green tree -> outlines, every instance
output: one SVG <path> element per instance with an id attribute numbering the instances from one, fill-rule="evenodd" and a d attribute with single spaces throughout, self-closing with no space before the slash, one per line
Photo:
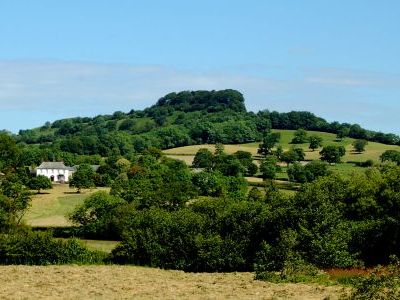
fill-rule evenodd
<path id="1" fill-rule="evenodd" d="M 277 158 L 274 156 L 267 156 L 261 163 L 260 168 L 259 168 L 262 175 L 262 178 L 265 180 L 269 179 L 270 180 L 274 179 L 276 176 L 277 171 L 279 170 L 279 166 L 277 164 Z"/>
<path id="2" fill-rule="evenodd" d="M 100 191 L 93 194 L 84 200 L 83 204 L 77 207 L 71 215 L 70 220 L 79 225 L 83 226 L 83 231 L 87 234 L 96 235 L 105 238 L 117 238 L 119 234 L 116 228 L 115 209 L 120 206 L 127 203 L 123 200 L 115 196 L 110 195 L 104 191 Z"/>
<path id="3" fill-rule="evenodd" d="M 303 129 L 299 129 L 295 131 L 294 136 L 291 142 L 293 144 L 299 144 L 306 143 L 307 141 L 307 131 L 306 131 Z"/>
<path id="4" fill-rule="evenodd" d="M 362 139 L 358 139 L 354 141 L 353 141 L 352 145 L 355 151 L 359 153 L 363 152 L 365 151 L 365 147 L 368 143 L 368 141 Z"/>
<path id="5" fill-rule="evenodd" d="M 20 224 L 22 219 L 29 207 L 31 202 L 31 193 L 27 187 L 20 183 L 15 175 L 10 175 L 1 181 L 0 188 L 0 230 L 8 230 Z"/>
<path id="6" fill-rule="evenodd" d="M 396 163 L 399 167 L 400 165 L 400 151 L 392 150 L 386 150 L 380 157 L 380 158 L 382 162 L 389 161 Z"/>
<path id="7" fill-rule="evenodd" d="M 323 161 L 325 161 L 331 164 L 334 163 L 338 163 L 341 161 L 341 157 L 345 155 L 345 148 L 342 146 L 329 145 L 324 147 L 323 148 L 320 152 L 321 158 L 319 158 Z"/>
<path id="8" fill-rule="evenodd" d="M 82 164 L 84 165 L 79 166 L 78 169 L 73 175 L 69 183 L 69 186 L 77 188 L 77 193 L 81 193 L 81 189 L 86 189 L 94 187 L 94 172 L 91 166 L 86 164 Z"/>
<path id="9" fill-rule="evenodd" d="M 322 146 L 322 141 L 323 141 L 322 137 L 315 135 L 313 135 L 309 137 L 309 143 L 310 141 L 309 150 L 310 148 L 313 152 L 314 150 Z"/>
<path id="10" fill-rule="evenodd" d="M 246 151 L 238 151 L 234 153 L 233 156 L 237 158 L 245 169 L 245 172 L 247 176 L 254 176 L 254 175 L 258 170 L 258 169 L 257 165 L 253 163 L 253 157 L 251 153 Z"/>
<path id="11" fill-rule="evenodd" d="M 202 148 L 197 151 L 195 156 L 193 160 L 192 167 L 197 168 L 202 168 L 211 169 L 213 164 L 213 153 L 209 150 L 205 148 Z"/>
<path id="12" fill-rule="evenodd" d="M 304 160 L 305 155 L 304 152 L 302 148 L 291 148 L 290 150 L 283 152 L 283 154 L 281 156 L 280 161 L 285 162 L 287 165 L 288 166 L 292 163 L 297 162 L 295 161 L 300 161 Z"/>
<path id="13" fill-rule="evenodd" d="M 350 129 L 347 127 L 342 127 L 338 130 L 337 135 L 337 140 L 338 138 L 341 142 L 345 137 L 348 137 L 350 132 Z"/>
<path id="14" fill-rule="evenodd" d="M 17 165 L 20 151 L 19 150 L 14 139 L 10 136 L 6 134 L 0 134 L 0 170 L 4 170 L 8 168 L 15 168 Z"/>
<path id="15" fill-rule="evenodd" d="M 321 162 L 317 161 L 313 161 L 303 166 L 298 163 L 294 163 L 292 166 L 288 167 L 287 173 L 290 181 L 298 182 L 300 183 L 311 182 L 321 176 L 325 176 L 329 174 L 328 168 L 326 163 Z"/>
<path id="16" fill-rule="evenodd" d="M 41 175 L 39 175 L 37 176 L 32 178 L 30 181 L 29 187 L 34 190 L 37 190 L 37 193 L 40 194 L 40 191 L 43 189 L 50 189 L 52 188 L 52 184 L 49 178 L 45 176 Z"/>
<path id="17" fill-rule="evenodd" d="M 272 150 L 277 143 L 279 142 L 281 135 L 280 133 L 267 132 L 264 136 L 262 142 L 259 146 L 258 153 L 259 154 L 265 157 L 273 152 L 272 151 Z"/>

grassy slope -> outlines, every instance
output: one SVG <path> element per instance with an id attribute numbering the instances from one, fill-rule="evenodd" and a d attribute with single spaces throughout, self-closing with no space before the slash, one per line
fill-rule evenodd
<path id="1" fill-rule="evenodd" d="M 317 135 L 322 137 L 324 146 L 329 144 L 342 145 L 346 148 L 346 155 L 342 158 L 343 162 L 359 161 L 363 161 L 370 159 L 377 161 L 379 160 L 379 156 L 386 150 L 395 149 L 400 150 L 399 146 L 379 144 L 379 143 L 369 142 L 364 153 L 360 154 L 353 153 L 351 144 L 355 139 L 347 138 L 340 142 L 336 142 L 336 135 L 334 134 L 322 132 L 315 132 L 309 131 L 308 135 Z M 181 159 L 190 164 L 196 152 L 201 148 L 207 148 L 213 151 L 214 149 L 214 145 L 193 145 L 165 150 L 164 153 L 171 157 Z M 293 146 L 304 148 L 306 155 L 306 160 L 312 160 L 319 159 L 319 149 L 315 151 L 312 151 L 308 149 L 309 144 L 292 145 L 290 142 L 293 137 L 294 130 L 272 130 L 275 132 L 281 132 L 281 139 L 279 144 L 286 150 Z M 236 145 L 225 145 L 225 151 L 228 153 L 233 153 L 239 150 L 251 152 L 253 155 L 257 155 L 257 150 L 260 142 L 253 143 Z"/>
<path id="2" fill-rule="evenodd" d="M 130 299 L 279 299 L 338 299 L 342 291 L 341 286 L 322 286 L 314 284 L 277 284 L 254 280 L 252 273 L 186 273 L 182 271 L 171 271 L 140 267 L 128 266 L 0 266 L 0 280 L 3 284 L 0 293 L 0 299 Z"/>
<path id="3" fill-rule="evenodd" d="M 76 189 L 70 189 L 67 185 L 53 184 L 53 189 L 45 191 L 45 193 L 35 195 L 32 200 L 32 205 L 24 217 L 24 221 L 29 225 L 34 226 L 67 226 L 72 225 L 65 216 L 73 211 L 76 206 L 83 203 L 84 198 L 91 194 L 102 189 L 99 188 L 91 190 L 86 190 L 79 194 L 76 193 Z"/>

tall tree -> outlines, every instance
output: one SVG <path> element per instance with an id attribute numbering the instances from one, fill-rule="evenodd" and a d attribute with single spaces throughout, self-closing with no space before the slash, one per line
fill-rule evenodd
<path id="1" fill-rule="evenodd" d="M 277 171 L 279 170 L 279 166 L 277 164 L 277 158 L 274 156 L 267 156 L 261 163 L 260 167 L 260 171 L 264 180 L 271 180 L 275 178 L 276 176 Z"/>
<path id="2" fill-rule="evenodd" d="M 19 150 L 14 139 L 10 136 L 6 134 L 0 134 L 0 170 L 3 170 L 7 168 L 14 168 L 18 165 Z"/>
<path id="3" fill-rule="evenodd" d="M 306 131 L 303 129 L 299 129 L 295 131 L 294 136 L 291 142 L 293 144 L 299 144 L 306 143 L 307 141 L 307 131 Z"/>
<path id="4" fill-rule="evenodd" d="M 211 169 L 213 164 L 213 153 L 209 150 L 206 148 L 202 148 L 198 150 L 193 160 L 192 167 L 197 168 L 202 168 Z"/>
<path id="5" fill-rule="evenodd" d="M 341 157 L 345 155 L 345 148 L 342 146 L 329 145 L 324 147 L 323 148 L 320 152 L 321 157 L 320 159 L 329 163 L 338 163 L 341 161 Z"/>
<path id="6" fill-rule="evenodd" d="M 41 175 L 39 175 L 37 176 L 32 178 L 30 182 L 29 187 L 34 190 L 37 190 L 38 195 L 42 189 L 50 189 L 52 188 L 52 184 L 49 178 L 45 176 Z"/>
<path id="7" fill-rule="evenodd" d="M 352 145 L 355 151 L 359 153 L 363 152 L 365 151 L 365 147 L 368 143 L 367 141 L 362 139 L 358 139 L 358 140 L 353 141 Z"/>
<path id="8" fill-rule="evenodd" d="M 94 181 L 94 172 L 91 166 L 83 163 L 73 175 L 69 183 L 69 186 L 77 188 L 77 193 L 80 193 L 81 189 L 87 188 L 85 189 L 91 188 L 95 186 Z"/>
<path id="9" fill-rule="evenodd" d="M 262 142 L 259 146 L 258 153 L 259 154 L 265 157 L 270 154 L 272 154 L 272 150 L 277 143 L 279 142 L 281 135 L 280 133 L 267 132 L 264 136 Z"/>
<path id="10" fill-rule="evenodd" d="M 322 141 L 323 141 L 322 137 L 315 135 L 313 135 L 309 137 L 309 143 L 310 141 L 309 150 L 310 148 L 313 152 L 314 150 L 322 146 Z"/>

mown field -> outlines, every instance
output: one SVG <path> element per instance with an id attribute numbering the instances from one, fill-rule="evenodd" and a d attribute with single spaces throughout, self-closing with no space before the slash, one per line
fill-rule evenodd
<path id="1" fill-rule="evenodd" d="M 54 184 L 53 189 L 44 191 L 40 194 L 36 194 L 33 196 L 31 206 L 24 217 L 23 221 L 28 225 L 35 227 L 59 227 L 70 226 L 74 225 L 68 220 L 68 215 L 79 205 L 83 203 L 84 199 L 94 192 L 102 190 L 109 190 L 109 188 L 98 188 L 90 190 L 83 190 L 80 194 L 76 193 L 76 189 L 71 189 L 68 185 Z M 97 250 L 107 252 L 109 253 L 119 243 L 115 241 L 91 240 L 84 239 L 80 240 L 91 250 Z"/>
<path id="2" fill-rule="evenodd" d="M 171 271 L 149 268 L 130 266 L 0 266 L 0 299 L 7 299 L 311 299 L 338 299 L 343 292 L 343 288 L 339 286 L 322 286 L 314 284 L 277 284 L 253 280 L 253 273 L 186 273 L 182 271 Z"/>
<path id="3" fill-rule="evenodd" d="M 53 189 L 44 191 L 40 194 L 34 194 L 31 205 L 27 213 L 24 217 L 25 224 L 32 226 L 68 226 L 72 225 L 66 216 L 73 211 L 76 206 L 82 204 L 84 199 L 91 194 L 100 190 L 110 190 L 107 188 L 99 188 L 88 190 L 84 190 L 80 193 L 76 193 L 76 189 L 71 189 L 68 185 L 58 184 L 54 184 Z"/>

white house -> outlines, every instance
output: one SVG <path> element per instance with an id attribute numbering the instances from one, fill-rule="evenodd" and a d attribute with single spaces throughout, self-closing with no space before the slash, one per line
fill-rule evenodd
<path id="1" fill-rule="evenodd" d="M 42 175 L 48 177 L 52 182 L 56 182 L 63 183 L 67 182 L 74 172 L 76 172 L 76 167 L 71 167 L 65 166 L 63 162 L 44 162 L 37 168 L 36 169 L 36 175 Z"/>

